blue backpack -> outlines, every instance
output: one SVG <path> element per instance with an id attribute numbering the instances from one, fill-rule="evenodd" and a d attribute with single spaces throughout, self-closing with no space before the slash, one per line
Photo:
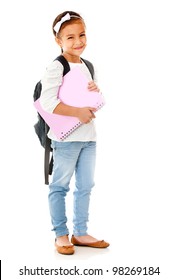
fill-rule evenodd
<path id="1" fill-rule="evenodd" d="M 45 150 L 44 159 L 44 170 L 45 184 L 48 185 L 49 183 L 49 177 L 52 173 L 53 167 L 53 158 L 51 144 L 51 139 L 48 138 L 47 134 L 49 130 L 49 127 L 39 113 L 38 112 L 37 118 L 38 116 L 38 120 L 34 126 L 35 132 L 37 135 L 40 142 L 40 143 Z M 63 76 L 67 74 L 70 70 L 70 67 L 68 62 L 63 55 L 59 55 L 55 60 L 57 60 L 62 64 L 64 69 L 63 72 Z M 34 90 L 33 99 L 35 101 L 40 97 L 42 89 L 42 85 L 40 80 L 36 85 Z M 82 58 L 81 58 L 84 62 L 88 68 L 92 77 L 92 80 L 94 77 L 94 68 L 91 62 Z"/>

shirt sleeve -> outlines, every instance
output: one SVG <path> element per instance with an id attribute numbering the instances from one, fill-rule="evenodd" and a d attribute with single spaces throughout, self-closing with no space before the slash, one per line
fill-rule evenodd
<path id="1" fill-rule="evenodd" d="M 55 108 L 60 102 L 60 101 L 58 98 L 58 91 L 59 87 L 62 83 L 63 75 L 63 66 L 59 61 L 55 60 L 47 67 L 43 77 L 41 80 L 42 88 L 40 99 L 40 103 L 44 110 L 50 113 L 52 113 Z"/>

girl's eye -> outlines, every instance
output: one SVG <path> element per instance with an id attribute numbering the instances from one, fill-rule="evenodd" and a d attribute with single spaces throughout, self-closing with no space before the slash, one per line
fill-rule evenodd
<path id="1" fill-rule="evenodd" d="M 85 35 L 86 34 L 81 34 L 80 37 L 84 37 Z"/>
<path id="2" fill-rule="evenodd" d="M 68 37 L 68 39 L 72 39 L 74 37 Z"/>

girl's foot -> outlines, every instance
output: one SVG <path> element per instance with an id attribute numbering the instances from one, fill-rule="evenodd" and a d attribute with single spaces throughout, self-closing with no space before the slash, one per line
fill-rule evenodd
<path id="1" fill-rule="evenodd" d="M 69 240 L 68 235 L 64 235 L 66 236 L 61 236 L 56 238 L 55 241 L 55 246 L 58 253 L 68 255 L 74 254 L 74 246 Z"/>
<path id="2" fill-rule="evenodd" d="M 79 236 L 74 236 L 73 234 L 71 240 L 72 244 L 73 244 L 77 246 L 84 246 L 98 248 L 107 248 L 110 244 L 107 242 L 103 240 L 98 240 L 95 238 L 89 235 Z"/>
<path id="3" fill-rule="evenodd" d="M 59 246 L 68 246 L 73 245 L 69 240 L 68 235 L 63 235 L 65 236 L 60 236 L 55 239 L 55 243 Z"/>
<path id="4" fill-rule="evenodd" d="M 91 243 L 99 241 L 98 240 L 90 235 L 85 235 L 83 236 L 75 236 L 75 237 L 79 242 L 84 243 Z"/>

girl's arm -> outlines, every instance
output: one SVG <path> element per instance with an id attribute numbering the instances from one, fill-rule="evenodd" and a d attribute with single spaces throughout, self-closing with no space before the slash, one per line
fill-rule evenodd
<path id="1" fill-rule="evenodd" d="M 53 111 L 53 113 L 68 116 L 72 116 L 76 117 L 83 123 L 89 123 L 94 117 L 95 119 L 95 114 L 93 113 L 97 110 L 95 108 L 89 107 L 80 108 L 67 105 L 61 102 L 60 102 Z"/>

